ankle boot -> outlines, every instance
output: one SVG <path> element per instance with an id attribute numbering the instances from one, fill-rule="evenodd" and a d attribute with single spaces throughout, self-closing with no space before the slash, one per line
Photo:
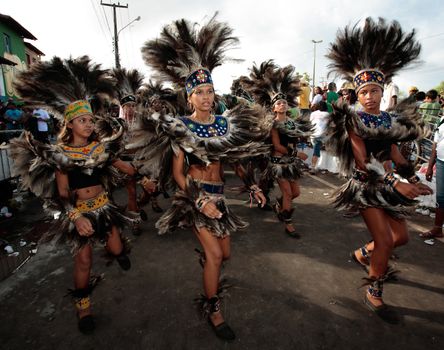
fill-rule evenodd
<path id="1" fill-rule="evenodd" d="M 91 334 L 95 328 L 95 324 L 93 316 L 91 314 L 84 316 L 80 319 L 79 312 L 90 308 L 91 306 L 90 297 L 91 289 L 92 288 L 88 287 L 86 288 L 73 290 L 71 293 L 73 297 L 75 306 L 77 311 L 78 323 L 78 329 L 84 334 Z"/>
<path id="2" fill-rule="evenodd" d="M 209 311 L 210 313 L 208 317 L 208 320 L 211 326 L 217 337 L 224 340 L 228 341 L 232 341 L 235 339 L 235 335 L 233 331 L 228 325 L 225 321 L 217 325 L 214 325 L 211 319 L 210 315 L 215 313 L 219 313 L 220 311 L 220 299 L 216 296 L 215 296 L 207 300 L 209 307 Z"/>

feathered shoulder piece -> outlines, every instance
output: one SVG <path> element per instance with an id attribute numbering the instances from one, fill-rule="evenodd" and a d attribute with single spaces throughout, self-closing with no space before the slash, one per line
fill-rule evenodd
<path id="1" fill-rule="evenodd" d="M 330 72 L 342 77 L 348 81 L 353 82 L 357 88 L 367 82 L 378 83 L 383 86 L 384 82 L 389 82 L 396 73 L 398 71 L 418 59 L 421 50 L 421 46 L 415 37 L 415 29 L 408 33 L 402 30 L 400 25 L 396 20 L 388 24 L 382 17 L 376 22 L 371 18 L 366 18 L 363 28 L 357 24 L 351 26 L 347 26 L 343 29 L 338 31 L 335 41 L 330 44 L 329 53 L 325 56 L 332 61 L 329 66 Z M 364 71 L 368 71 L 366 75 Z"/>
<path id="2" fill-rule="evenodd" d="M 357 135 L 365 140 L 376 140 L 390 144 L 415 140 L 420 139 L 427 136 L 429 132 L 416 108 L 415 104 L 412 105 L 408 100 L 404 100 L 395 107 L 390 113 L 382 112 L 380 118 L 385 119 L 386 124 L 377 125 L 369 124 L 365 122 L 367 116 L 361 112 L 357 112 L 352 109 L 344 101 L 333 105 L 333 111 L 330 115 L 330 120 L 327 129 L 326 148 L 340 158 L 341 173 L 346 175 L 351 173 L 354 163 L 354 159 L 349 135 L 349 131 L 353 131 Z"/>
<path id="3" fill-rule="evenodd" d="M 137 95 L 138 91 L 142 86 L 144 77 L 137 69 L 128 70 L 124 68 L 114 68 L 111 72 L 111 76 L 115 79 L 117 95 L 121 104 L 123 104 L 126 102 L 136 102 L 135 98 Z M 127 100 L 132 96 L 134 99 Z"/>
<path id="4" fill-rule="evenodd" d="M 138 94 L 141 100 L 144 107 L 152 108 L 156 111 L 160 112 L 160 108 L 165 108 L 167 113 L 176 114 L 177 108 L 177 104 L 178 96 L 177 92 L 170 88 L 164 87 L 163 83 L 156 81 L 150 79 L 148 83 L 143 84 Z"/>
<path id="5" fill-rule="evenodd" d="M 279 99 L 286 99 L 290 107 L 294 107 L 296 104 L 296 97 L 301 93 L 300 82 L 294 71 L 294 67 L 290 65 L 281 68 L 274 63 L 273 60 L 268 60 L 260 64 L 260 66 L 253 65 L 251 72 L 249 77 L 240 77 L 240 86 L 249 94 L 253 97 L 254 101 L 259 104 L 268 108 L 271 108 L 274 103 Z"/>
<path id="6" fill-rule="evenodd" d="M 168 188 L 172 183 L 172 157 L 181 150 L 205 164 L 224 159 L 234 160 L 268 153 L 270 150 L 268 145 L 264 145 L 263 141 L 268 137 L 272 126 L 272 121 L 263 108 L 257 105 L 250 107 L 241 104 L 233 109 L 225 116 L 215 116 L 213 121 L 208 124 L 201 124 L 187 117 L 175 118 L 169 115 L 162 113 L 143 112 L 141 117 L 133 132 L 133 138 L 127 148 L 136 150 L 134 165 L 138 168 L 138 172 L 158 180 L 162 188 Z"/>
<path id="7" fill-rule="evenodd" d="M 110 166 L 113 159 L 112 143 L 122 136 L 122 131 L 115 133 L 112 137 L 100 142 L 94 141 L 84 147 L 74 147 L 42 143 L 33 139 L 32 135 L 28 131 L 23 132 L 21 136 L 10 141 L 10 150 L 11 156 L 14 160 L 13 169 L 14 176 L 21 176 L 21 186 L 32 191 L 35 195 L 45 200 L 58 198 L 55 177 L 56 170 L 67 172 L 76 168 L 80 168 L 85 173 L 90 175 L 95 168 L 101 168 L 102 182 L 106 188 L 116 182 L 115 175 Z"/>
<path id="8" fill-rule="evenodd" d="M 211 72 L 215 67 L 219 66 L 226 60 L 225 53 L 231 47 L 238 43 L 238 38 L 233 36 L 233 30 L 225 23 L 216 20 L 217 13 L 205 24 L 200 26 L 196 23 L 192 23 L 184 19 L 177 20 L 163 28 L 159 38 L 152 40 L 146 42 L 142 48 L 142 55 L 145 63 L 154 70 L 154 78 L 162 82 L 171 82 L 179 87 L 184 87 L 186 79 L 190 73 L 203 67 L 207 69 Z"/>
<path id="9" fill-rule="evenodd" d="M 274 120 L 273 128 L 277 129 L 279 133 L 285 134 L 289 137 L 293 138 L 302 137 L 309 137 L 313 132 L 313 126 L 310 120 L 309 114 L 304 114 L 297 118 L 298 119 L 287 118 L 283 121 Z"/>
<path id="10" fill-rule="evenodd" d="M 103 70 L 99 64 L 93 64 L 88 56 L 84 56 L 77 58 L 62 59 L 58 57 L 54 57 L 49 61 L 39 62 L 31 66 L 29 70 L 20 73 L 15 84 L 15 86 L 19 94 L 29 106 L 47 108 L 59 117 L 64 113 L 66 107 L 73 102 L 81 100 L 94 101 L 95 113 L 101 113 L 103 105 L 102 101 L 104 96 L 111 97 L 114 95 L 114 82 L 110 77 L 107 70 Z"/>

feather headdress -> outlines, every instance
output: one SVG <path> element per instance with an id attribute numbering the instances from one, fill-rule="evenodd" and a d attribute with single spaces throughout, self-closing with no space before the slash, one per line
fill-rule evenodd
<path id="1" fill-rule="evenodd" d="M 159 112 L 161 111 L 155 109 L 160 108 L 165 108 L 170 113 L 175 114 L 177 109 L 176 102 L 177 104 L 177 92 L 170 88 L 166 88 L 161 82 L 155 81 L 150 79 L 148 83 L 143 84 L 139 92 L 139 96 L 142 101 L 143 106 L 152 108 Z"/>
<path id="2" fill-rule="evenodd" d="M 31 66 L 29 70 L 22 72 L 19 76 L 15 86 L 20 95 L 30 106 L 47 108 L 57 116 L 64 115 L 66 122 L 82 114 L 92 113 L 90 112 L 100 113 L 103 105 L 102 98 L 104 95 L 113 96 L 114 92 L 114 86 L 113 81 L 106 70 L 101 69 L 100 64 L 92 63 L 88 56 L 84 56 L 77 58 L 62 59 L 55 56 L 50 61 L 44 62 L 39 62 Z M 96 110 L 92 111 L 90 103 L 93 100 Z"/>
<path id="3" fill-rule="evenodd" d="M 398 22 L 394 21 L 389 24 L 380 17 L 377 23 L 371 18 L 366 18 L 363 28 L 358 27 L 358 23 L 353 26 L 347 26 L 338 32 L 334 43 L 331 43 L 329 51 L 326 57 L 332 61 L 328 66 L 331 70 L 331 73 L 341 76 L 348 81 L 353 82 L 357 91 L 364 86 L 371 84 L 377 84 L 383 88 L 385 82 L 390 82 L 396 72 L 418 59 L 421 50 L 421 46 L 415 38 L 415 29 L 408 33 L 404 32 Z"/>
<path id="4" fill-rule="evenodd" d="M 295 68 L 290 65 L 281 68 L 274 63 L 273 60 L 263 61 L 259 66 L 254 63 L 249 77 L 240 77 L 240 85 L 252 96 L 256 103 L 266 107 L 271 108 L 276 101 L 282 99 L 286 100 L 291 108 L 296 105 L 296 98 L 300 93 L 301 91 L 299 78 L 294 73 Z"/>
<path id="5" fill-rule="evenodd" d="M 114 78 L 116 82 L 116 88 L 120 104 L 122 106 L 127 103 L 134 102 L 135 104 L 137 94 L 143 83 L 144 76 L 140 72 L 135 69 L 129 70 L 124 69 L 126 68 L 116 68 L 112 70 L 111 74 Z"/>
<path id="6" fill-rule="evenodd" d="M 146 42 L 142 48 L 142 55 L 145 62 L 148 65 L 154 70 L 154 78 L 162 82 L 171 82 L 180 87 L 185 86 L 188 94 L 191 94 L 196 86 L 204 84 L 212 84 L 211 72 L 216 67 L 221 65 L 226 59 L 225 52 L 234 45 L 238 43 L 238 38 L 233 36 L 233 29 L 226 24 L 216 20 L 217 12 L 208 22 L 200 27 L 195 23 L 193 24 L 184 19 L 177 20 L 163 28 L 159 38 L 152 40 Z"/>

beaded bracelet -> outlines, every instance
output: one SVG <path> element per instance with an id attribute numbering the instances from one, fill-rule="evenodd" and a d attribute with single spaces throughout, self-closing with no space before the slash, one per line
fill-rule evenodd
<path id="1" fill-rule="evenodd" d="M 251 187 L 250 185 L 249 191 L 254 193 L 258 192 L 262 192 L 262 188 L 261 190 L 257 185 L 252 185 Z"/>
<path id="2" fill-rule="evenodd" d="M 413 175 L 413 176 L 407 179 L 408 182 L 414 184 L 418 183 L 419 181 L 420 183 L 420 179 L 417 175 Z"/>
<path id="3" fill-rule="evenodd" d="M 394 188 L 398 181 L 393 172 L 389 172 L 384 175 L 384 183 Z"/>
<path id="4" fill-rule="evenodd" d="M 70 221 L 74 222 L 82 216 L 81 212 L 76 208 L 74 208 L 68 212 L 68 217 Z"/>
<path id="5" fill-rule="evenodd" d="M 210 201 L 211 200 L 210 197 L 206 196 L 202 197 L 200 197 L 195 201 L 195 205 L 198 211 L 202 212 L 204 208 Z"/>

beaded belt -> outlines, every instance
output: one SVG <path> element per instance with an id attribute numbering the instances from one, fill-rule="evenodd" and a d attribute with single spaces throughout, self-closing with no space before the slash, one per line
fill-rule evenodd
<path id="1" fill-rule="evenodd" d="M 93 198 L 85 200 L 78 200 L 76 203 L 76 209 L 82 213 L 83 212 L 89 212 L 100 208 L 107 204 L 109 201 L 109 199 L 106 192 L 103 192 Z"/>
<path id="2" fill-rule="evenodd" d="M 285 157 L 284 161 L 282 157 L 271 156 L 270 158 L 270 162 L 274 164 L 289 164 L 294 162 L 295 160 L 295 158 L 293 157 Z"/>
<path id="3" fill-rule="evenodd" d="M 224 192 L 224 184 L 219 182 L 213 182 L 215 183 L 209 182 L 199 181 L 200 187 L 203 190 L 207 193 L 212 194 L 223 194 Z"/>

